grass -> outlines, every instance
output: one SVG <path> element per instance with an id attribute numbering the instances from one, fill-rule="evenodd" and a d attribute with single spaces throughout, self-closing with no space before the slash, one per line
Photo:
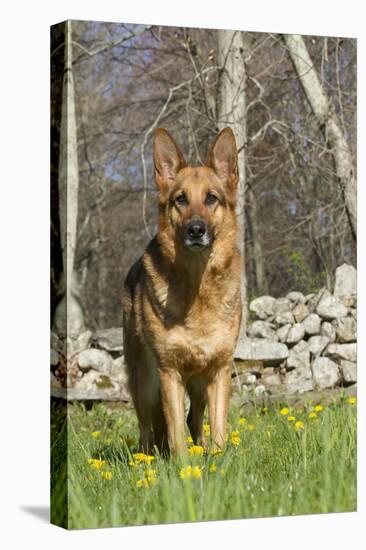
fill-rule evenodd
<path id="1" fill-rule="evenodd" d="M 187 464 L 183 465 L 171 459 L 164 459 L 156 454 L 153 459 L 133 455 L 137 451 L 138 431 L 134 412 L 112 412 L 100 403 L 87 412 L 83 406 L 73 406 L 67 417 L 67 430 L 60 427 L 55 410 L 53 417 L 53 461 L 58 474 L 53 476 L 53 518 L 71 529 L 180 522 L 353 511 L 356 509 L 356 406 L 344 398 L 341 402 L 329 405 L 316 412 L 311 404 L 300 410 L 284 410 L 285 404 L 280 404 L 271 410 L 258 409 L 242 420 L 238 409 L 231 409 L 228 445 L 222 454 L 214 455 L 193 447 Z M 67 432 L 68 460 L 67 467 L 68 495 L 65 486 L 65 448 L 62 435 Z"/>

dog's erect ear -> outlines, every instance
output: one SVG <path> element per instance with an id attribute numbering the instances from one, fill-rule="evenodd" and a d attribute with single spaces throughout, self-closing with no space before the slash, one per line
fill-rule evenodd
<path id="1" fill-rule="evenodd" d="M 153 153 L 155 172 L 155 181 L 160 190 L 173 182 L 180 169 L 187 165 L 183 156 L 175 142 L 168 132 L 162 128 L 158 128 L 155 133 L 153 147 Z"/>
<path id="2" fill-rule="evenodd" d="M 232 191 L 235 191 L 238 181 L 238 169 L 237 150 L 235 138 L 233 131 L 228 126 L 219 133 L 208 154 L 206 165 L 214 170 L 218 177 L 222 180 L 224 184 L 229 186 Z"/>

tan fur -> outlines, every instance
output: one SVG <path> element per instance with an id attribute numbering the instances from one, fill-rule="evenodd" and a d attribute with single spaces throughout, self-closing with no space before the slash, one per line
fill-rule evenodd
<path id="1" fill-rule="evenodd" d="M 184 394 L 187 389 L 191 402 L 188 424 L 195 443 L 203 443 L 202 423 L 205 407 L 208 402 L 212 444 L 221 447 L 225 444 L 233 351 L 237 340 L 241 317 L 240 282 L 241 259 L 235 244 L 236 238 L 235 196 L 238 177 L 235 139 L 230 129 L 223 130 L 212 145 L 205 167 L 188 167 L 176 144 L 165 130 L 157 129 L 154 142 L 155 179 L 159 190 L 159 233 L 150 243 L 144 255 L 132 267 L 125 281 L 123 304 L 124 330 L 124 349 L 129 377 L 129 384 L 139 422 L 141 448 L 147 452 L 155 445 L 162 451 L 169 447 L 176 456 L 186 453 L 184 405 Z M 184 229 L 189 221 L 198 218 L 205 222 L 213 237 L 212 245 L 197 252 L 187 248 L 183 242 Z M 176 201 L 177 194 L 184 192 L 188 204 L 181 208 Z M 209 192 L 215 193 L 218 203 L 209 206 L 205 203 Z"/>

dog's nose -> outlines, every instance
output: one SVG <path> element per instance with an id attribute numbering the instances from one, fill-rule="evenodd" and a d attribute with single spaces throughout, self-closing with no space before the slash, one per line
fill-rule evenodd
<path id="1" fill-rule="evenodd" d="M 206 226 L 204 222 L 200 220 L 194 220 L 188 225 L 187 229 L 187 233 L 189 237 L 193 240 L 197 240 L 202 238 L 206 232 Z"/>

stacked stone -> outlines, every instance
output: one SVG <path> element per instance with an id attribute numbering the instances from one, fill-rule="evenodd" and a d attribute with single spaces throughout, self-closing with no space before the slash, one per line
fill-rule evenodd
<path id="1" fill-rule="evenodd" d="M 319 390 L 355 384 L 357 380 L 356 363 L 357 320 L 356 271 L 352 266 L 345 264 L 336 269 L 335 285 L 333 293 L 323 287 L 318 293 L 305 296 L 300 292 L 291 291 L 286 297 L 276 298 L 269 296 L 263 296 L 252 301 L 250 305 L 250 311 L 254 318 L 248 329 L 248 340 L 239 343 L 235 355 L 236 362 L 242 372 L 234 382 L 234 387 L 258 393 L 288 394 Z"/>
<path id="2" fill-rule="evenodd" d="M 89 330 L 85 332 L 74 342 L 68 342 L 66 354 L 56 335 L 52 333 L 51 346 L 51 396 L 66 398 L 70 400 L 77 399 L 92 399 L 119 400 L 128 402 L 130 398 L 127 387 L 127 375 L 123 355 L 123 338 L 122 327 L 96 331 L 93 335 Z"/>
<path id="3" fill-rule="evenodd" d="M 334 293 L 324 288 L 317 293 L 307 295 L 294 291 L 281 298 L 263 296 L 252 301 L 250 305 L 250 312 L 254 319 L 248 328 L 248 338 L 238 342 L 234 355 L 233 392 L 278 395 L 301 393 L 355 384 L 357 380 L 356 363 L 357 320 L 356 271 L 352 266 L 345 264 L 336 269 Z M 94 332 L 86 331 L 75 340 L 62 343 L 55 334 L 51 334 L 51 395 L 67 399 L 98 399 L 131 402 L 127 384 L 127 375 L 123 355 L 123 336 L 121 327 Z"/>

